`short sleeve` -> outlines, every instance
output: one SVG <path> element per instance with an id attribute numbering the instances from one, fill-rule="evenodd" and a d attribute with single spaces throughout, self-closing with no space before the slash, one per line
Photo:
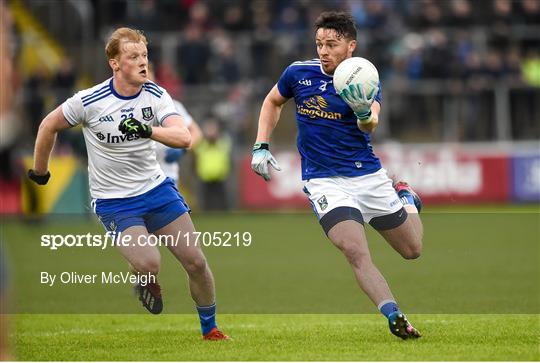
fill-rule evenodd
<path id="1" fill-rule="evenodd" d="M 159 100 L 156 109 L 156 119 L 161 127 L 163 122 L 168 116 L 175 115 L 179 115 L 179 113 L 176 109 L 175 105 L 171 97 L 165 89 L 163 93 Z"/>
<path id="2" fill-rule="evenodd" d="M 290 66 L 285 69 L 285 70 L 280 77 L 277 83 L 277 85 L 279 92 L 282 96 L 286 98 L 290 98 L 294 96 L 293 91 L 291 86 L 292 82 L 291 68 Z"/>
<path id="3" fill-rule="evenodd" d="M 62 111 L 64 116 L 67 121 L 71 126 L 75 126 L 84 122 L 84 111 L 83 104 L 81 98 L 81 92 L 79 92 L 74 95 L 66 100 L 62 105 Z"/>
<path id="4" fill-rule="evenodd" d="M 183 118 L 184 124 L 187 128 L 188 127 L 193 123 L 193 119 L 184 106 L 181 102 L 174 100 L 173 100 L 176 110 L 180 115 Z"/>

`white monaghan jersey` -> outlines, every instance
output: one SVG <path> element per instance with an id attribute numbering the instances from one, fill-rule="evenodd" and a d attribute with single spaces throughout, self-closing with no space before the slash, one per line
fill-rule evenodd
<path id="1" fill-rule="evenodd" d="M 62 108 L 64 116 L 72 127 L 81 123 L 88 153 L 90 194 L 94 198 L 104 199 L 132 197 L 145 193 L 161 183 L 166 178 L 156 159 L 155 142 L 148 138 L 141 138 L 137 135 L 123 135 L 118 129 L 120 122 L 131 117 L 151 126 L 160 126 L 168 116 L 178 114 L 170 96 L 164 89 L 151 82 L 145 83 L 138 94 L 129 97 L 121 96 L 114 90 L 112 77 L 102 83 L 86 90 L 80 91 L 63 103 Z"/>
<path id="2" fill-rule="evenodd" d="M 166 152 L 170 147 L 158 142 L 155 142 L 156 148 L 157 159 L 160 165 L 166 176 L 176 181 L 178 180 L 179 174 L 179 163 L 177 162 L 169 163 L 165 162 Z M 174 105 L 177 112 L 179 113 L 183 120 L 184 126 L 188 127 L 192 124 L 193 120 L 192 116 L 188 112 L 182 103 L 176 100 L 173 100 Z"/>

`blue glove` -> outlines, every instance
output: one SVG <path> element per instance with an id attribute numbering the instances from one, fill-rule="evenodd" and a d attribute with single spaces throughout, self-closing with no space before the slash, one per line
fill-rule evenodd
<path id="1" fill-rule="evenodd" d="M 251 167 L 257 174 L 261 176 L 267 181 L 271 180 L 271 176 L 269 172 L 268 163 L 277 171 L 281 171 L 281 169 L 275 158 L 274 158 L 269 150 L 269 143 L 256 143 L 253 148 L 252 155 Z"/>
<path id="2" fill-rule="evenodd" d="M 358 84 L 350 84 L 347 88 L 343 89 L 339 95 L 349 106 L 353 111 L 358 119 L 362 122 L 369 122 L 371 115 L 371 107 L 379 90 L 379 83 L 375 84 L 371 84 L 371 90 L 369 94 L 366 94 L 362 85 Z"/>
<path id="3" fill-rule="evenodd" d="M 185 150 L 187 149 L 168 148 L 165 153 L 165 157 L 164 159 L 166 163 L 174 163 L 180 160 L 187 151 Z"/>

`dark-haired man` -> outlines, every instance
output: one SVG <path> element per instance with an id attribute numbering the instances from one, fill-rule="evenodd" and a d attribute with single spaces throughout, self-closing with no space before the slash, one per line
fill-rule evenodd
<path id="1" fill-rule="evenodd" d="M 317 19 L 315 39 L 319 59 L 294 62 L 283 73 L 278 82 L 267 95 L 261 108 L 257 138 L 253 150 L 252 169 L 266 180 L 270 180 L 268 164 L 277 170 L 281 169 L 269 150 L 270 136 L 278 121 L 282 107 L 288 99 L 294 97 L 298 129 L 297 146 L 301 156 L 302 178 L 305 182 L 304 189 L 327 236 L 346 256 L 362 289 L 388 319 L 391 332 L 404 339 L 421 337 L 419 333 L 408 321 L 398 307 L 386 281 L 371 259 L 363 224 L 368 221 L 406 260 L 420 257 L 423 229 L 418 213 L 421 207 L 420 199 L 406 183 L 400 182 L 394 185 L 370 146 L 370 133 L 376 129 L 381 105 L 381 93 L 380 88 L 371 99 L 354 91 L 346 100 L 337 95 L 332 82 L 333 72 L 342 61 L 352 56 L 356 46 L 356 28 L 352 18 L 348 13 L 326 12 Z"/>

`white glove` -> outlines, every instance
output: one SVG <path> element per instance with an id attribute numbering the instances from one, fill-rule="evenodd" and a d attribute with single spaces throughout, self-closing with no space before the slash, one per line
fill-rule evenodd
<path id="1" fill-rule="evenodd" d="M 281 171 L 279 164 L 270 152 L 268 143 L 256 143 L 253 148 L 252 156 L 251 167 L 257 174 L 262 176 L 268 182 L 271 178 L 269 171 L 268 164 L 270 164 L 276 171 Z"/>
<path id="2" fill-rule="evenodd" d="M 370 94 L 366 94 L 362 85 L 356 84 L 350 84 L 347 88 L 343 89 L 339 95 L 349 106 L 355 114 L 358 120 L 362 123 L 369 123 L 371 115 L 371 107 L 379 90 L 379 83 L 372 85 Z"/>

